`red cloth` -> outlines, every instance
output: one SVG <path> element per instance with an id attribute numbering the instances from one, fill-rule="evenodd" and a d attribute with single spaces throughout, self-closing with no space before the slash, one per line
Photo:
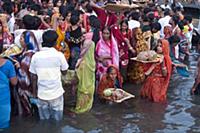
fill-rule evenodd
<path id="1" fill-rule="evenodd" d="M 103 97 L 103 91 L 108 88 L 114 88 L 114 81 L 110 78 L 108 74 L 104 74 L 101 79 L 98 86 L 97 92 L 100 97 Z M 121 87 L 122 87 L 123 79 L 119 71 L 115 66 L 114 68 L 116 69 L 117 73 L 117 78 L 119 81 Z"/>
<path id="2" fill-rule="evenodd" d="M 106 11 L 106 10 L 99 8 L 93 7 L 93 9 L 96 13 L 98 16 L 98 18 L 101 24 L 101 29 L 102 29 L 106 26 L 110 27 L 111 26 L 117 22 L 117 17 L 114 13 L 108 14 Z"/>
<path id="3" fill-rule="evenodd" d="M 89 32 L 90 30 L 89 19 L 88 18 L 89 16 L 85 13 L 83 16 L 83 28 L 85 28 L 86 32 Z"/>
<path id="4" fill-rule="evenodd" d="M 147 97 L 151 100 L 155 102 L 165 102 L 166 100 L 166 95 L 170 79 L 171 76 L 172 64 L 169 54 L 169 45 L 168 41 L 163 39 L 162 42 L 162 46 L 164 58 L 164 66 L 166 67 L 167 71 L 167 75 L 165 76 L 162 75 L 162 63 L 161 65 L 157 65 L 155 69 L 152 72 L 150 76 L 148 76 L 141 90 L 141 93 L 140 93 L 142 97 Z"/>
<path id="5" fill-rule="evenodd" d="M 126 38 L 130 40 L 131 40 L 131 30 L 128 30 L 125 34 L 121 33 L 121 32 L 118 26 L 114 26 L 112 29 L 113 36 L 116 38 L 118 45 L 119 52 L 120 58 L 120 65 L 123 66 L 127 66 L 128 64 L 129 57 L 128 54 L 128 46 L 125 41 L 124 39 Z"/>

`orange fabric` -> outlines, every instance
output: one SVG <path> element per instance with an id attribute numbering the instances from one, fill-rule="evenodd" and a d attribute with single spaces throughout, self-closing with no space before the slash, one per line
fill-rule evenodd
<path id="1" fill-rule="evenodd" d="M 108 74 L 104 74 L 101 79 L 99 83 L 97 91 L 99 96 L 102 98 L 103 98 L 103 91 L 108 88 L 114 88 L 114 81 L 110 78 Z M 114 67 L 117 71 L 117 78 L 119 81 L 121 87 L 122 87 L 123 79 L 119 71 L 116 67 Z"/>
<path id="2" fill-rule="evenodd" d="M 169 45 L 168 41 L 163 39 L 162 42 L 162 46 L 164 58 L 164 66 L 166 67 L 167 71 L 167 75 L 165 76 L 162 75 L 162 64 L 156 66 L 156 67 L 152 72 L 150 76 L 148 76 L 141 90 L 141 93 L 140 93 L 142 97 L 146 97 L 155 102 L 162 102 L 166 101 L 166 95 L 170 79 L 171 75 L 172 64 L 171 61 L 169 54 Z"/>
<path id="3" fill-rule="evenodd" d="M 67 43 L 65 41 L 65 32 L 68 26 L 67 25 L 66 23 L 65 27 L 66 28 L 62 30 L 61 27 L 58 27 L 56 31 L 58 35 L 58 37 L 57 42 L 55 47 L 58 51 L 62 51 L 63 47 L 61 46 L 61 42 L 65 42 L 64 43 L 66 47 L 66 49 L 64 53 L 63 53 L 66 59 L 68 60 L 70 56 L 70 50 Z"/>

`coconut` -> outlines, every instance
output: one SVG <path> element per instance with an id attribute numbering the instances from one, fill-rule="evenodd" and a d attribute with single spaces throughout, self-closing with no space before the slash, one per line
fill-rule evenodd
<path id="1" fill-rule="evenodd" d="M 103 95 L 107 97 L 111 96 L 112 94 L 112 90 L 108 89 L 107 89 L 103 91 Z"/>

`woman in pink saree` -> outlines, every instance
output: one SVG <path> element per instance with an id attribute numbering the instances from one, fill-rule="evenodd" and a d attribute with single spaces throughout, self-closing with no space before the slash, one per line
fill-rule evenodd
<path id="1" fill-rule="evenodd" d="M 96 75 L 98 82 L 104 73 L 105 74 L 108 67 L 108 66 L 113 65 L 119 68 L 119 53 L 117 43 L 115 39 L 111 33 L 111 31 L 109 27 L 105 27 L 102 31 L 102 33 L 98 42 L 96 46 L 96 60 L 97 68 Z"/>

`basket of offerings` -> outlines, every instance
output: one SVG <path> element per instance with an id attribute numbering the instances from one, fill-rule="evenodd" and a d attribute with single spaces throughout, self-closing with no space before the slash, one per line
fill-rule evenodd
<path id="1" fill-rule="evenodd" d="M 144 63 L 155 63 L 162 62 L 163 58 L 163 55 L 159 54 L 158 54 L 154 51 L 152 50 L 148 50 L 150 51 L 145 51 L 141 52 L 137 55 L 138 56 L 130 59 L 132 60 Z"/>
<path id="2" fill-rule="evenodd" d="M 135 96 L 121 89 L 117 88 L 118 89 L 112 88 L 108 88 L 104 90 L 103 93 L 105 99 L 118 103 L 120 103 L 124 101 L 125 100 L 132 98 L 136 97 Z"/>
<path id="3" fill-rule="evenodd" d="M 139 6 L 135 4 L 130 5 L 128 4 L 123 4 L 119 3 L 113 4 L 114 3 L 110 3 L 106 4 L 103 8 L 106 8 L 104 9 L 112 11 L 117 12 L 129 10 L 135 8 L 139 8 Z"/>
<path id="4" fill-rule="evenodd" d="M 22 51 L 23 50 L 22 47 L 16 44 L 12 44 L 11 46 L 4 51 L 1 55 L 2 56 L 9 56 L 7 57 L 11 56 L 14 56 L 20 54 Z"/>

